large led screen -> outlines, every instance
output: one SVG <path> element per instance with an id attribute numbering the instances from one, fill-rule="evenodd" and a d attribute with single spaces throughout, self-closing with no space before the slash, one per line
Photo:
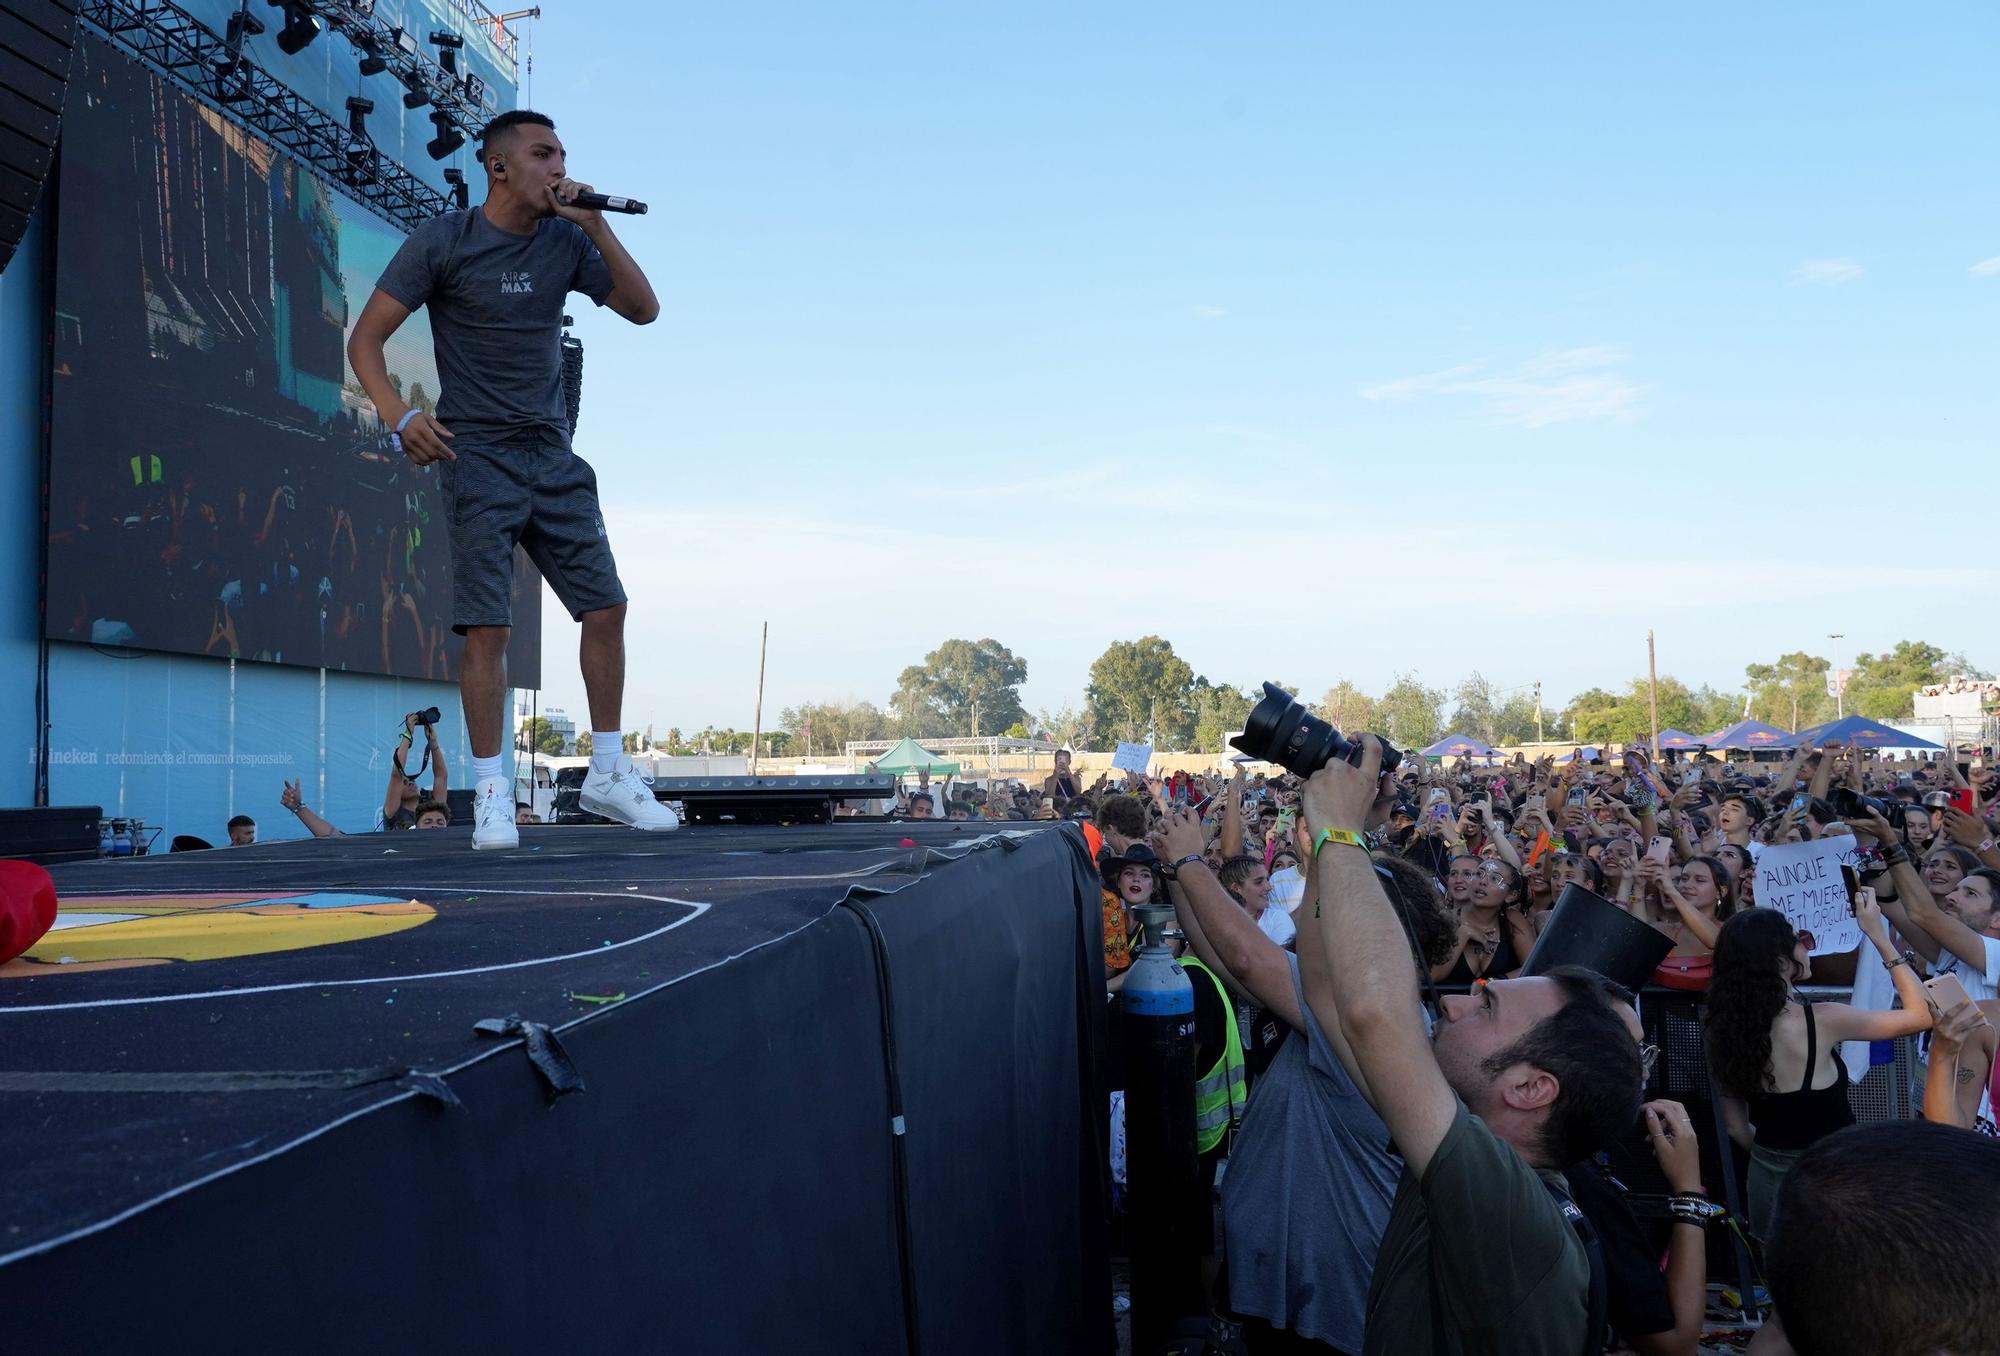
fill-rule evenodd
<path id="1" fill-rule="evenodd" d="M 64 125 L 57 256 L 47 635 L 64 640 L 422 678 L 454 678 L 461 646 L 450 630 L 450 547 L 438 475 L 399 454 L 345 362 L 345 336 L 404 234 L 209 107 L 105 46 L 78 46 Z M 517 551 L 510 670 L 514 686 L 539 686 L 539 576 Z M 389 370 L 408 400 L 428 407 L 439 392 L 428 323 L 420 310 L 389 344 Z"/>

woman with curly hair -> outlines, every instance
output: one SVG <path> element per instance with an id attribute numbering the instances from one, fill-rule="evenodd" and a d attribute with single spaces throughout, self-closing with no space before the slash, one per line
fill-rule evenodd
<path id="1" fill-rule="evenodd" d="M 1723 924 L 1717 939 L 1705 1021 L 1709 1066 L 1722 1095 L 1724 1116 L 1731 1138 L 1750 1153 L 1748 1208 L 1752 1233 L 1768 1238 L 1778 1188 L 1791 1165 L 1814 1141 L 1855 1122 L 1847 1097 L 1848 1076 L 1839 1054 L 1840 1042 L 1893 1039 L 1928 1029 L 1932 1021 L 1922 985 L 1906 956 L 1896 954 L 1872 892 L 1864 889 L 1854 902 L 1854 916 L 1892 974 L 1903 1010 L 1875 1011 L 1803 999 L 1794 987 L 1810 977 L 1812 937 L 1796 932 L 1783 913 L 1762 907 L 1740 912 Z"/>

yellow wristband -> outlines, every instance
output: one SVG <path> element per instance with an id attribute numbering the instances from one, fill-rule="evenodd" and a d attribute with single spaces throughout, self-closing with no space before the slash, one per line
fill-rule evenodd
<path id="1" fill-rule="evenodd" d="M 1329 843 L 1335 843 L 1359 847 L 1366 851 L 1367 843 L 1362 835 L 1349 830 L 1334 828 L 1324 828 L 1314 837 L 1313 850 L 1315 857 L 1320 849 Z"/>

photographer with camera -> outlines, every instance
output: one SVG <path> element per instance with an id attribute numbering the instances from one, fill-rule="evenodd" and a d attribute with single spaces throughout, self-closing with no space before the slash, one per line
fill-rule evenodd
<path id="1" fill-rule="evenodd" d="M 1565 1356 L 1602 1349 L 1604 1282 L 1560 1169 L 1597 1151 L 1637 1121 L 1644 1080 L 1639 1046 L 1628 1027 L 1630 992 L 1588 970 L 1565 966 L 1532 978 L 1480 982 L 1473 996 L 1443 998 L 1434 1037 L 1429 1035 L 1412 940 L 1382 886 L 1364 836 L 1388 816 L 1400 754 L 1372 735 L 1351 743 L 1268 683 L 1265 701 L 1251 713 L 1237 747 L 1308 775 L 1302 803 L 1311 843 L 1312 883 L 1298 915 L 1327 965 L 1301 968 L 1303 997 L 1322 1028 L 1337 1019 L 1347 1041 L 1337 1052 L 1349 1078 L 1385 1124 L 1405 1166 L 1374 1267 L 1363 1352 L 1453 1354 L 1470 1350 Z M 1503 1237 L 1481 1225 L 1504 1220 Z"/>
<path id="2" fill-rule="evenodd" d="M 446 806 L 449 783 L 448 768 L 435 730 L 441 713 L 437 707 L 407 714 L 391 757 L 392 765 L 382 810 L 382 828 L 390 830 L 417 828 L 420 815 L 432 807 L 440 811 Z M 414 743 L 414 730 L 420 725 L 426 731 L 424 761 L 413 776 L 406 771 L 406 758 Z M 434 775 L 428 796 L 420 790 L 417 780 L 428 765 Z"/>
<path id="3" fill-rule="evenodd" d="M 1388 1127 L 1406 1165 L 1375 1268 L 1364 1351 L 1371 1353 L 1454 1353 L 1473 1349 L 1568 1356 L 1596 1348 L 1592 1270 L 1561 1172 L 1632 1126 L 1643 1088 L 1640 1052 L 1618 1010 L 1631 994 L 1592 972 L 1565 966 L 1540 977 L 1481 982 L 1475 995 L 1446 997 L 1434 1037 L 1427 1038 L 1411 950 L 1361 843 L 1380 793 L 1382 743 L 1369 735 L 1360 741 L 1359 764 L 1330 760 L 1306 782 L 1305 806 L 1314 837 L 1316 889 L 1301 907 L 1330 961 L 1325 982 L 1305 989 L 1315 1015 L 1337 1012 L 1348 1039 L 1349 1073 Z M 1505 1219 L 1504 1243 L 1477 1225 Z"/>
<path id="4" fill-rule="evenodd" d="M 1202 825 L 1191 811 L 1172 810 L 1152 839 L 1169 871 L 1169 894 L 1195 954 L 1233 995 L 1276 1021 L 1280 1034 L 1274 1058 L 1259 1079 L 1233 1149 L 1222 1195 L 1227 1263 L 1221 1300 L 1246 1322 L 1246 1351 L 1358 1352 L 1362 1345 L 1368 1281 L 1402 1167 L 1379 1117 L 1363 1098 L 1335 1049 L 1343 1039 L 1337 1019 L 1323 1024 L 1306 1005 L 1301 973 L 1325 962 L 1314 951 L 1319 935 L 1310 927 L 1299 934 L 1299 956 L 1274 942 L 1236 901 L 1204 858 Z M 1450 924 L 1437 905 L 1426 877 L 1414 867 L 1395 860 L 1393 880 L 1399 910 L 1431 959 L 1449 940 Z"/>

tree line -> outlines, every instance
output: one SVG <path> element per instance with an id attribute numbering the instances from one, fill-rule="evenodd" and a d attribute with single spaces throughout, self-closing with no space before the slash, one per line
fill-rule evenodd
<path id="1" fill-rule="evenodd" d="M 810 756 L 839 755 L 848 741 L 980 735 L 1046 735 L 1067 746 L 1104 749 L 1120 741 L 1151 742 L 1163 749 L 1220 753 L 1226 734 L 1241 729 L 1262 690 L 1197 674 L 1164 637 L 1114 641 L 1091 666 L 1081 705 L 1029 713 L 1019 697 L 1028 662 L 996 639 L 950 639 L 904 670 L 887 702 L 817 702 L 786 709 L 778 717 L 785 752 Z M 1541 738 L 1587 743 L 1628 743 L 1647 734 L 1653 721 L 1648 683 L 1642 675 L 1617 690 L 1592 687 L 1556 705 L 1534 683 L 1500 687 L 1477 670 L 1451 687 L 1431 687 L 1414 673 L 1399 674 L 1379 695 L 1340 679 L 1307 704 L 1342 730 L 1373 730 L 1406 749 L 1422 748 L 1449 733 L 1468 734 L 1493 744 L 1520 744 Z M 1749 715 L 1792 731 L 1834 718 L 1829 658 L 1798 652 L 1746 667 L 1744 686 L 1732 691 L 1688 684 L 1668 673 L 1658 679 L 1659 725 L 1702 735 Z M 1988 677 L 1960 655 L 1924 641 L 1902 641 L 1887 653 L 1857 655 L 1845 691 L 1845 710 L 1878 719 L 1908 717 L 1918 688 L 1957 676 Z M 732 732 L 748 751 L 749 732 Z"/>

